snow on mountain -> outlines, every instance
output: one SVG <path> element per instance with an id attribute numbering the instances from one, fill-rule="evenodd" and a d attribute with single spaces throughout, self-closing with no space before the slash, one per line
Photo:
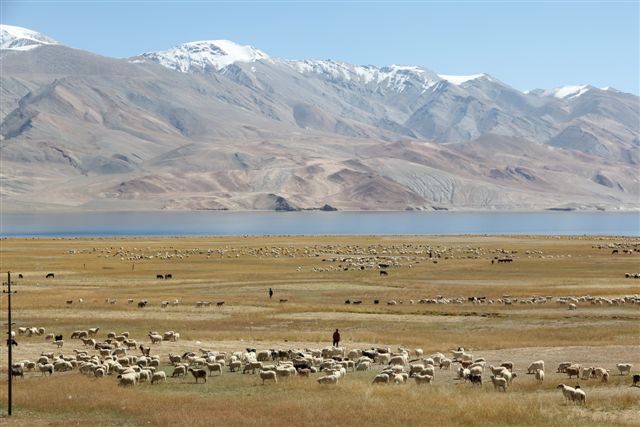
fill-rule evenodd
<path id="1" fill-rule="evenodd" d="M 570 98 L 577 97 L 589 91 L 592 87 L 589 85 L 569 85 L 545 91 L 544 94 L 546 96 L 553 96 L 559 99 L 565 99 Z"/>
<path id="2" fill-rule="evenodd" d="M 247 45 L 243 46 L 227 40 L 210 40 L 185 43 L 165 51 L 145 53 L 140 57 L 157 62 L 165 67 L 179 71 L 183 73 L 205 71 L 211 68 L 219 70 L 231 64 L 238 62 L 242 62 L 247 63 L 270 58 L 267 54 L 251 46 Z"/>
<path id="3" fill-rule="evenodd" d="M 438 74 L 438 77 L 447 81 L 455 85 L 459 86 L 466 82 L 488 76 L 485 74 L 478 74 L 462 76 L 446 75 Z"/>
<path id="4" fill-rule="evenodd" d="M 398 92 L 404 91 L 409 80 L 414 79 L 420 84 L 423 91 L 424 91 L 437 84 L 438 80 L 432 72 L 423 68 L 415 66 L 408 66 L 392 65 L 388 67 L 378 67 L 370 65 L 366 66 L 357 65 L 331 60 L 299 60 L 297 61 L 282 61 L 286 64 L 302 74 L 315 74 L 335 80 L 352 81 L 364 84 L 374 84 Z"/>
<path id="5" fill-rule="evenodd" d="M 42 45 L 60 44 L 57 41 L 50 38 L 39 33 L 22 27 L 0 24 L 0 49 L 24 51 L 32 49 Z"/>

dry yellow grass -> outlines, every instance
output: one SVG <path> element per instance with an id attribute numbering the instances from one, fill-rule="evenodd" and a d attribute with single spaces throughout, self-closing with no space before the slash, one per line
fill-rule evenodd
<path id="1" fill-rule="evenodd" d="M 640 293 L 640 280 L 625 279 L 623 274 L 640 272 L 640 253 L 611 255 L 611 250 L 593 246 L 637 240 L 618 238 L 494 236 L 408 237 L 273 237 L 70 239 L 8 239 L 0 241 L 0 271 L 11 270 L 19 292 L 13 299 L 15 326 L 40 326 L 65 335 L 64 354 L 83 345 L 68 339 L 71 331 L 99 325 L 102 339 L 107 331 L 127 331 L 144 343 L 147 330 L 175 330 L 181 332 L 181 342 L 153 345 L 153 352 L 161 355 L 204 347 L 222 350 L 316 347 L 328 345 L 332 330 L 340 327 L 346 348 L 376 345 L 419 347 L 429 353 L 463 346 L 492 363 L 513 360 L 520 376 L 507 394 L 497 393 L 487 384 L 480 391 L 454 381 L 452 372 L 439 372 L 432 387 L 371 387 L 373 372 L 349 374 L 336 388 L 322 387 L 313 381 L 297 380 L 262 387 L 254 375 L 230 374 L 196 386 L 191 379 L 170 380 L 168 385 L 118 388 L 113 378 L 97 379 L 84 377 L 75 372 L 54 374 L 50 379 L 31 373 L 16 381 L 14 425 L 307 425 L 545 425 L 632 425 L 636 420 L 640 391 L 629 387 L 629 377 L 614 376 L 608 385 L 582 381 L 590 399 L 585 409 L 564 404 L 555 384 L 566 381 L 564 374 L 554 374 L 556 363 L 567 360 L 611 368 L 620 361 L 640 366 L 640 306 L 581 306 L 574 312 L 552 301 L 543 305 L 443 305 L 409 304 L 411 299 L 478 295 L 494 299 L 506 294 L 518 297 L 584 295 L 613 297 Z M 389 268 L 389 277 L 381 277 L 376 269 L 343 271 L 347 258 L 375 256 L 381 261 L 394 257 L 402 266 Z M 53 346 L 41 337 L 20 337 L 15 360 L 30 359 Z M 547 362 L 547 380 L 542 387 L 522 371 L 530 361 L 540 358 Z M 497 249 L 516 251 L 513 264 L 490 264 Z M 159 308 L 161 300 L 181 299 L 178 307 Z M 126 302 L 128 298 L 150 301 L 144 310 Z M 198 300 L 214 301 L 213 307 L 195 308 Z M 436 264 L 427 256 L 429 251 L 442 253 Z M 171 280 L 156 280 L 157 274 L 172 273 Z M 344 300 L 363 300 L 363 305 L 345 305 Z M 386 300 L 401 300 L 405 303 L 387 307 Z M 269 286 L 276 292 L 271 302 L 266 295 Z M 135 260 L 127 259 L 134 254 L 154 257 Z M 1 397 L 4 401 L 6 383 L 0 381 Z M 105 304 L 105 298 L 117 298 L 117 304 Z M 44 279 L 48 272 L 55 272 L 55 279 Z M 335 271 L 312 271 L 333 266 Z"/>

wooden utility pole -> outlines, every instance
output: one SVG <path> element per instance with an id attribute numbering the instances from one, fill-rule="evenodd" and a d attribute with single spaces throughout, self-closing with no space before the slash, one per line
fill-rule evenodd
<path id="1" fill-rule="evenodd" d="M 7 282 L 2 284 L 8 288 L 1 292 L 7 295 L 7 309 L 8 313 L 7 317 L 8 323 L 7 341 L 8 353 L 8 404 L 7 402 L 8 410 L 8 416 L 12 416 L 12 349 L 14 341 L 12 334 L 12 328 L 11 295 L 16 292 L 11 291 L 11 274 L 9 270 L 6 275 L 8 275 Z"/>

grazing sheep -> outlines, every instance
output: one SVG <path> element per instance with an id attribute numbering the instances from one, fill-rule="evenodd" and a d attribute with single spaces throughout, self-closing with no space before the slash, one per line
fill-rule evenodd
<path id="1" fill-rule="evenodd" d="M 371 366 L 371 362 L 369 361 L 361 361 L 363 362 L 359 362 L 356 366 L 356 371 L 364 371 L 369 370 Z"/>
<path id="2" fill-rule="evenodd" d="M 598 378 L 601 378 L 604 374 L 608 372 L 605 368 L 599 367 L 597 368 L 592 368 L 592 373 L 591 371 L 592 377 Z"/>
<path id="3" fill-rule="evenodd" d="M 162 382 L 166 383 L 167 381 L 166 375 L 165 372 L 161 371 L 156 371 L 158 372 L 154 372 L 151 378 L 151 381 L 150 381 L 152 385 L 156 383 L 157 382 Z"/>
<path id="4" fill-rule="evenodd" d="M 136 373 L 128 373 L 124 374 L 117 375 L 117 379 L 119 379 L 119 381 L 118 385 L 121 386 L 132 386 L 138 384 L 138 374 Z"/>
<path id="5" fill-rule="evenodd" d="M 158 344 L 162 342 L 162 336 L 158 334 L 153 334 L 149 333 L 148 335 L 151 341 L 151 344 Z"/>
<path id="6" fill-rule="evenodd" d="M 259 373 L 261 380 L 262 378 L 262 383 L 264 386 L 265 381 L 272 381 L 277 384 L 277 376 L 275 371 L 266 371 L 262 370 Z"/>
<path id="7" fill-rule="evenodd" d="M 577 385 L 574 389 L 574 393 L 573 400 L 579 404 L 582 405 L 586 404 L 586 393 L 581 389 L 579 385 Z"/>
<path id="8" fill-rule="evenodd" d="M 449 370 L 452 362 L 452 360 L 448 358 L 444 358 L 440 360 L 439 368 L 442 369 Z"/>
<path id="9" fill-rule="evenodd" d="M 187 371 L 187 367 L 183 365 L 180 365 L 175 367 L 171 377 L 177 377 L 181 375 L 186 375 Z"/>
<path id="10" fill-rule="evenodd" d="M 616 366 L 620 373 L 620 375 L 629 375 L 632 367 L 633 367 L 633 365 L 629 363 L 620 363 L 616 365 Z"/>
<path id="11" fill-rule="evenodd" d="M 502 362 L 500 366 L 505 368 L 509 370 L 509 371 L 513 371 L 514 363 L 509 361 L 507 362 Z"/>
<path id="12" fill-rule="evenodd" d="M 189 368 L 188 371 L 191 372 L 195 379 L 196 383 L 198 383 L 198 379 L 202 378 L 205 383 L 206 383 L 207 379 L 207 372 L 203 369 L 199 369 Z"/>
<path id="13" fill-rule="evenodd" d="M 257 352 L 256 356 L 256 360 L 260 362 L 264 361 L 268 361 L 270 357 L 270 352 L 266 350 L 261 351 Z"/>
<path id="14" fill-rule="evenodd" d="M 540 360 L 539 360 L 530 364 L 528 368 L 527 369 L 527 374 L 535 374 L 535 371 L 539 369 L 542 370 L 544 370 L 544 361 Z"/>
<path id="15" fill-rule="evenodd" d="M 242 362 L 238 360 L 237 360 L 229 363 L 229 368 L 230 372 L 234 372 L 242 367 Z"/>
<path id="16" fill-rule="evenodd" d="M 309 378 L 311 373 L 311 369 L 303 368 L 305 369 L 297 369 L 298 375 L 300 377 L 304 377 Z"/>
<path id="17" fill-rule="evenodd" d="M 339 380 L 338 376 L 334 374 L 330 375 L 318 378 L 317 381 L 320 384 L 337 384 Z"/>
<path id="18" fill-rule="evenodd" d="M 375 384 L 388 384 L 390 380 L 390 376 L 389 375 L 385 373 L 380 373 L 382 374 L 378 374 L 376 377 L 375 376 L 372 383 Z"/>
<path id="19" fill-rule="evenodd" d="M 508 370 L 507 368 L 502 366 L 496 367 L 495 367 L 492 365 L 490 365 L 489 368 L 493 375 L 499 376 L 503 371 Z"/>
<path id="20" fill-rule="evenodd" d="M 258 369 L 258 370 L 262 370 L 263 366 L 262 362 L 250 362 L 246 364 L 245 365 L 242 372 L 243 374 L 249 371 L 252 371 L 252 374 L 255 374 L 255 370 Z"/>
<path id="21" fill-rule="evenodd" d="M 54 365 L 50 363 L 45 363 L 47 364 L 39 364 L 38 367 L 43 376 L 46 375 L 47 371 L 51 376 L 54 371 L 55 370 Z"/>
<path id="22" fill-rule="evenodd" d="M 480 366 L 472 366 L 474 367 L 470 367 L 469 370 L 470 375 L 482 375 L 483 371 L 483 368 Z"/>
<path id="23" fill-rule="evenodd" d="M 595 375 L 595 369 L 592 367 L 588 368 L 584 368 L 582 371 L 581 378 L 583 380 L 587 380 Z"/>
<path id="24" fill-rule="evenodd" d="M 569 376 L 569 378 L 572 378 L 574 376 L 579 377 L 580 371 L 580 366 L 578 365 L 573 365 L 567 368 L 566 367 L 566 372 Z"/>
<path id="25" fill-rule="evenodd" d="M 433 376 L 429 375 L 421 375 L 419 374 L 414 376 L 415 381 L 417 385 L 425 384 L 429 384 L 432 382 L 433 378 Z"/>
<path id="26" fill-rule="evenodd" d="M 411 364 L 410 367 L 409 375 L 411 378 L 414 374 L 418 373 L 421 373 L 425 368 L 426 367 L 422 364 Z"/>
<path id="27" fill-rule="evenodd" d="M 555 388 L 561 389 L 564 397 L 566 401 L 571 401 L 573 402 L 575 398 L 575 389 L 571 387 L 564 384 L 560 384 Z"/>
<path id="28" fill-rule="evenodd" d="M 557 369 L 557 373 L 566 373 L 566 369 L 574 364 L 571 362 L 563 362 L 559 364 Z"/>
<path id="29" fill-rule="evenodd" d="M 152 372 L 149 370 L 145 369 L 141 369 L 139 373 L 139 381 L 140 383 L 148 381 L 150 381 L 150 380 L 152 376 Z"/>
<path id="30" fill-rule="evenodd" d="M 217 371 L 221 376 L 222 374 L 222 366 L 224 366 L 220 363 L 206 363 L 207 366 L 209 370 L 209 374 L 212 375 L 212 373 Z"/>
<path id="31" fill-rule="evenodd" d="M 610 375 L 608 371 L 606 372 L 602 375 L 601 382 L 607 383 L 609 379 L 609 375 Z"/>
<path id="32" fill-rule="evenodd" d="M 544 371 L 540 369 L 537 369 L 535 375 L 535 379 L 537 380 L 538 384 L 541 384 L 544 380 Z"/>
<path id="33" fill-rule="evenodd" d="M 491 380 L 496 390 L 502 389 L 503 392 L 506 392 L 507 384 L 507 380 L 504 378 L 498 378 L 492 375 Z"/>

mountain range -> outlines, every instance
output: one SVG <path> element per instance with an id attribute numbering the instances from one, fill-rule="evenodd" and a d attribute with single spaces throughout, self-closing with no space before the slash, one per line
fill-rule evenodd
<path id="1" fill-rule="evenodd" d="M 614 89 L 580 85 L 521 92 L 487 73 L 462 76 L 441 75 L 419 66 L 363 66 L 328 60 L 291 60 L 275 58 L 258 49 L 223 40 L 189 42 L 162 52 L 147 52 L 131 58 L 111 58 L 67 47 L 44 35 L 19 27 L 0 25 L 0 196 L 3 210 L 144 210 L 167 209 L 296 210 L 300 209 L 381 210 L 484 209 L 509 210 L 570 209 L 640 209 L 640 97 Z"/>

